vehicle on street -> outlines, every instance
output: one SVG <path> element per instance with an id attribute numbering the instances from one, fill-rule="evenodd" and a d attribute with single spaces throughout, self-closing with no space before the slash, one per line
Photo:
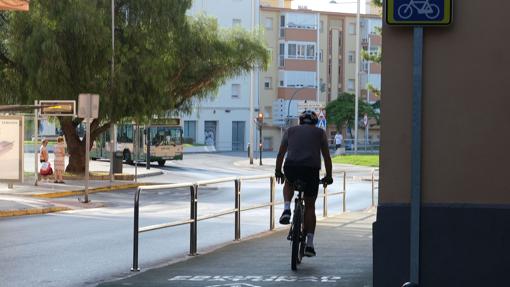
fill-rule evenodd
<path id="1" fill-rule="evenodd" d="M 130 164 L 136 161 L 147 161 L 148 146 L 150 155 L 149 162 L 157 162 L 159 166 L 164 166 L 167 160 L 183 160 L 183 132 L 180 123 L 180 119 L 161 119 L 153 120 L 150 125 L 139 125 L 137 130 L 137 126 L 133 123 L 124 123 L 117 125 L 117 151 L 122 152 L 123 160 Z M 91 159 L 110 158 L 110 134 L 108 130 L 100 136 L 93 144 L 91 152 Z"/>

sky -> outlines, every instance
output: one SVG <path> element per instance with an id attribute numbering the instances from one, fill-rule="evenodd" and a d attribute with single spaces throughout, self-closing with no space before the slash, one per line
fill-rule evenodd
<path id="1" fill-rule="evenodd" d="M 330 4 L 330 0 L 294 0 L 291 8 L 297 8 L 302 5 L 307 6 L 308 9 L 320 11 L 340 12 L 349 13 L 356 13 L 357 7 L 356 0 L 333 0 L 338 4 Z M 365 13 L 365 0 L 361 0 L 361 13 Z"/>

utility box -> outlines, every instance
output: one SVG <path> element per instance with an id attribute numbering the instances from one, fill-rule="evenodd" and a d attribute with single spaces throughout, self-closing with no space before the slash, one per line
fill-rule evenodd
<path id="1" fill-rule="evenodd" d="M 122 173 L 123 165 L 123 153 L 119 151 L 117 151 L 114 153 L 113 164 L 113 172 L 114 174 L 119 173 L 119 174 Z"/>

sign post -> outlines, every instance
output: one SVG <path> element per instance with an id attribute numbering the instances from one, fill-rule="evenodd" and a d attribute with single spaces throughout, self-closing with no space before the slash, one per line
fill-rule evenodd
<path id="1" fill-rule="evenodd" d="M 82 118 L 86 121 L 86 128 L 85 163 L 85 182 L 84 199 L 83 203 L 87 203 L 90 202 L 88 198 L 89 178 L 89 164 L 90 134 L 90 126 L 92 120 L 98 117 L 99 105 L 99 95 L 87 94 L 79 94 L 79 109 L 78 116 Z"/>
<path id="2" fill-rule="evenodd" d="M 386 0 L 386 7 L 385 11 L 386 23 L 391 26 L 408 26 L 413 27 L 413 86 L 412 123 L 411 172 L 410 237 L 410 282 L 405 283 L 404 286 L 419 286 L 420 278 L 420 232 L 421 202 L 421 165 L 422 149 L 421 145 L 422 137 L 422 89 L 423 67 L 423 26 L 448 26 L 452 23 L 453 7 L 452 0 L 425 0 L 421 1 L 411 0 Z"/>

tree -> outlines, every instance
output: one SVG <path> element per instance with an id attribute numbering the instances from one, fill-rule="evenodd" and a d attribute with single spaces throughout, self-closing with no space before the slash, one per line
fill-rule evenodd
<path id="1" fill-rule="evenodd" d="M 153 117 L 180 111 L 189 111 L 193 99 L 206 97 L 233 76 L 250 71 L 255 66 L 266 67 L 269 60 L 267 52 L 259 33 L 251 33 L 238 29 L 228 30 L 220 29 L 214 19 L 203 17 L 193 18 L 185 15 L 191 4 L 191 0 L 170 1 L 166 0 L 141 1 L 137 0 L 115 0 L 115 49 L 114 53 L 115 69 L 111 73 L 111 0 L 33 0 L 30 4 L 30 11 L 24 14 L 2 13 L 0 20 L 0 71 L 0 103 L 32 104 L 35 99 L 77 99 L 80 93 L 95 93 L 100 95 L 100 117 L 91 123 L 91 142 L 118 120 L 135 120 L 142 122 Z M 84 120 L 79 118 L 59 117 L 59 121 L 67 141 L 71 161 L 65 171 L 79 173 L 84 172 L 85 142 L 77 135 L 76 128 Z"/>
<path id="2" fill-rule="evenodd" d="M 354 126 L 355 114 L 355 94 L 343 93 L 338 96 L 338 98 L 330 102 L 326 107 L 326 113 L 328 122 L 334 123 L 339 130 L 343 127 L 351 128 Z M 360 100 L 358 108 L 358 115 L 361 119 L 366 112 L 369 117 L 374 117 L 378 118 L 378 116 L 375 112 L 373 107 L 369 104 Z"/>

